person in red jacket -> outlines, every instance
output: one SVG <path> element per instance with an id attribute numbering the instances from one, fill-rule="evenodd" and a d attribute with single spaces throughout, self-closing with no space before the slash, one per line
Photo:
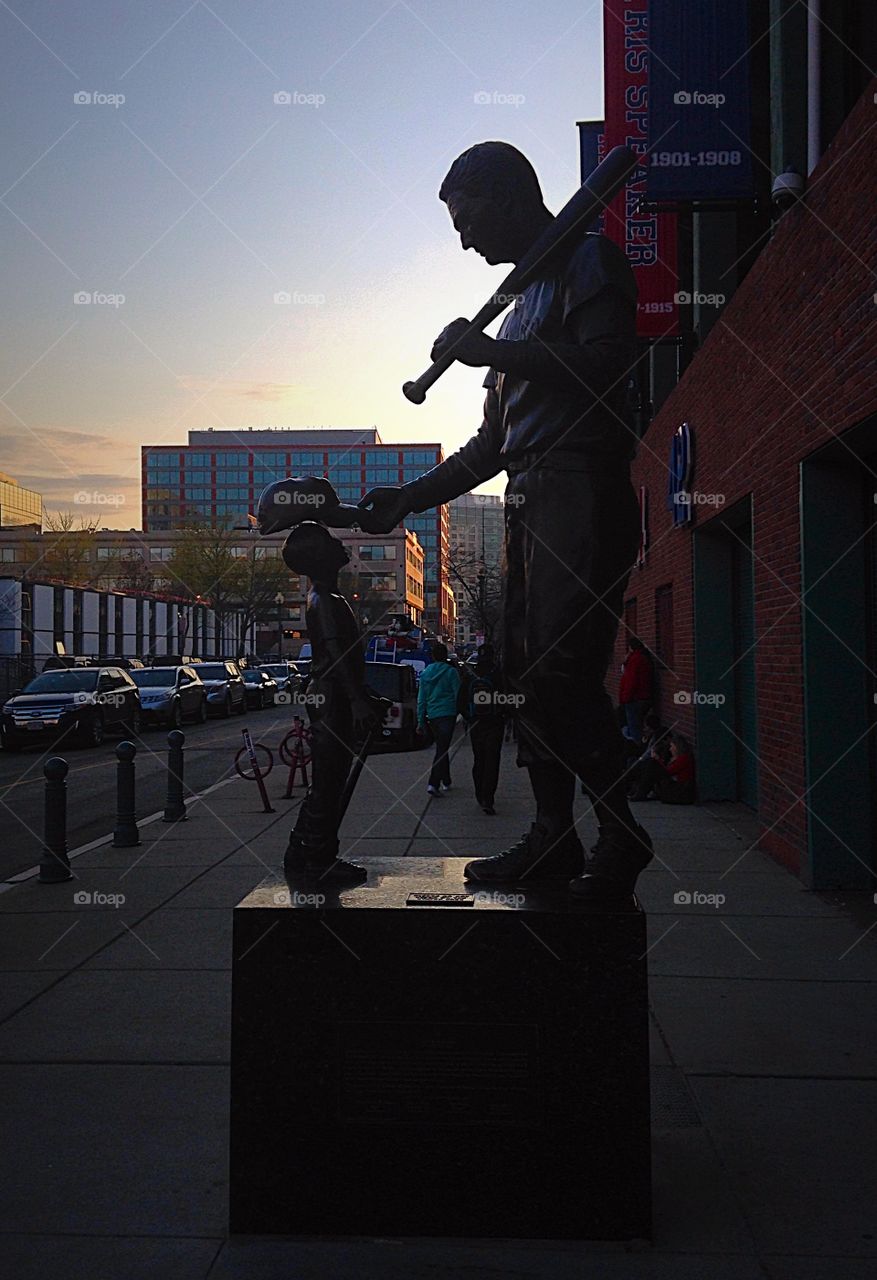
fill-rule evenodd
<path id="1" fill-rule="evenodd" d="M 666 765 L 662 762 L 656 750 L 652 749 L 650 759 L 641 766 L 639 790 L 630 798 L 634 800 L 648 799 L 650 792 L 654 790 L 656 797 L 664 803 L 673 804 L 694 804 L 696 796 L 696 778 L 694 757 L 687 741 L 681 734 L 672 733 L 670 737 L 669 760 Z"/>
<path id="2" fill-rule="evenodd" d="M 623 667 L 619 688 L 619 703 L 625 715 L 626 725 L 625 736 L 639 745 L 643 737 L 643 717 L 653 703 L 653 670 L 651 660 L 641 640 L 631 633 L 628 638 L 628 653 Z"/>

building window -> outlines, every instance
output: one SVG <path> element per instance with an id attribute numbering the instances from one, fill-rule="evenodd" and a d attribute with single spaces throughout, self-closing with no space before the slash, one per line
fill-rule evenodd
<path id="1" fill-rule="evenodd" d="M 392 593 L 396 591 L 396 579 L 394 574 L 361 574 L 360 577 L 364 587 L 375 592 L 384 593 Z"/>
<path id="2" fill-rule="evenodd" d="M 360 559 L 369 560 L 384 560 L 395 559 L 395 546 L 383 544 L 359 545 L 358 550 Z"/>
<path id="3" fill-rule="evenodd" d="M 630 598 L 624 602 L 623 620 L 626 631 L 631 634 L 637 634 L 637 602 L 636 598 Z"/>
<path id="4" fill-rule="evenodd" d="M 170 547 L 150 547 L 149 557 L 151 561 L 162 561 L 166 562 L 172 559 L 174 552 L 174 548 Z"/>
<path id="5" fill-rule="evenodd" d="M 12 547 L 3 547 L 0 551 L 0 560 L 5 563 L 11 563 L 15 561 L 17 557 L 16 549 Z"/>
<path id="6" fill-rule="evenodd" d="M 655 653 L 664 667 L 672 671 L 674 666 L 674 628 L 673 589 L 672 584 L 665 584 L 655 590 Z"/>
<path id="7" fill-rule="evenodd" d="M 287 457 L 286 452 L 256 451 L 253 455 L 253 461 L 255 466 L 285 468 L 287 464 Z"/>

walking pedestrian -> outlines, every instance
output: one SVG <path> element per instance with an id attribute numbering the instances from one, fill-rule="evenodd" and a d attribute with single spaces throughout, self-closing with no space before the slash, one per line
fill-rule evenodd
<path id="1" fill-rule="evenodd" d="M 448 753 L 457 717 L 457 701 L 460 683 L 459 672 L 448 663 L 448 648 L 442 643 L 437 641 L 432 644 L 432 660 L 421 674 L 418 695 L 418 732 L 424 732 L 427 724 L 435 741 L 435 753 L 426 791 L 431 796 L 436 796 L 452 788 Z"/>
<path id="2" fill-rule="evenodd" d="M 472 772 L 476 801 L 487 815 L 495 815 L 494 799 L 498 782 L 504 734 L 504 705 L 502 701 L 502 683 L 492 646 L 486 644 L 479 647 L 470 693 L 470 739 L 473 751 L 473 765 Z"/>

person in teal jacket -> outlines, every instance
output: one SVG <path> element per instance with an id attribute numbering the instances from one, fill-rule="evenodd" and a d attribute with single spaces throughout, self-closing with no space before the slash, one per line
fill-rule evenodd
<path id="1" fill-rule="evenodd" d="M 421 673 L 418 694 L 418 731 L 424 732 L 427 724 L 432 732 L 435 743 L 435 754 L 426 790 L 431 797 L 451 789 L 451 782 L 448 752 L 456 723 L 460 676 L 456 669 L 448 663 L 448 648 L 440 642 L 433 642 L 431 653 L 432 660 Z"/>

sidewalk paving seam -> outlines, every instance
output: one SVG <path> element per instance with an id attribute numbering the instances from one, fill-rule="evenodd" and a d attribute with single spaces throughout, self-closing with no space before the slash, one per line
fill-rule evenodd
<path id="1" fill-rule="evenodd" d="M 405 857 L 409 856 L 412 845 L 423 825 L 426 814 L 434 797 L 428 796 L 419 815 L 416 815 L 417 820 L 412 834 L 409 840 L 408 845 L 401 856 Z M 461 733 L 455 745 L 449 753 L 449 763 L 454 761 L 463 743 L 468 737 L 466 733 Z M 430 838 L 437 839 L 444 843 L 444 838 L 430 831 Z M 428 777 L 429 770 L 425 773 Z"/>
<path id="2" fill-rule="evenodd" d="M 154 1067 L 174 1067 L 214 1069 L 231 1067 L 231 1059 L 192 1060 L 174 1059 L 125 1060 L 96 1058 L 28 1059 L 0 1058 L 0 1067 L 86 1067 L 95 1066 L 102 1067 L 146 1069 Z"/>
<path id="3" fill-rule="evenodd" d="M 740 982 L 788 984 L 800 984 L 805 986 L 822 985 L 874 985 L 877 980 L 877 976 L 870 978 L 855 977 L 821 978 L 772 977 L 768 976 L 677 973 L 662 972 L 659 974 L 650 972 L 650 978 L 712 982 Z"/>
<path id="4" fill-rule="evenodd" d="M 770 1080 L 815 1082 L 844 1082 L 877 1083 L 877 1075 L 845 1075 L 809 1073 L 803 1074 L 772 1072 L 749 1072 L 725 1070 L 689 1069 L 683 1066 L 681 1069 L 687 1078 L 739 1079 L 744 1080 Z"/>
<path id="5" fill-rule="evenodd" d="M 59 972 L 56 980 L 52 982 L 4 1016 L 0 1016 L 0 1027 L 51 991 L 69 976 L 77 972 L 102 952 L 116 943 L 123 934 L 118 934 L 103 943 L 92 952 L 66 970 Z M 248 840 L 243 840 L 215 863 L 201 869 L 199 874 L 170 894 L 167 898 L 138 917 L 134 922 L 134 926 L 138 926 L 162 909 L 176 897 L 191 888 L 194 883 L 216 869 L 242 849 L 248 847 Z M 271 821 L 260 829 L 260 836 L 271 829 L 278 822 L 288 818 L 291 808 L 274 814 Z M 132 927 L 120 921 L 127 929 Z"/>
<path id="6" fill-rule="evenodd" d="M 41 866 L 37 864 L 0 882 L 0 893 L 7 891 L 38 876 Z M 115 833 L 110 832 L 68 852 L 68 860 L 72 862 L 76 858 L 103 846 L 112 841 Z M 189 804 L 195 804 L 211 793 L 239 779 L 233 777 L 223 779 L 200 792 L 191 792 L 184 802 L 188 810 Z M 163 818 L 165 810 L 163 809 L 136 821 L 136 825 L 139 830 Z"/>

